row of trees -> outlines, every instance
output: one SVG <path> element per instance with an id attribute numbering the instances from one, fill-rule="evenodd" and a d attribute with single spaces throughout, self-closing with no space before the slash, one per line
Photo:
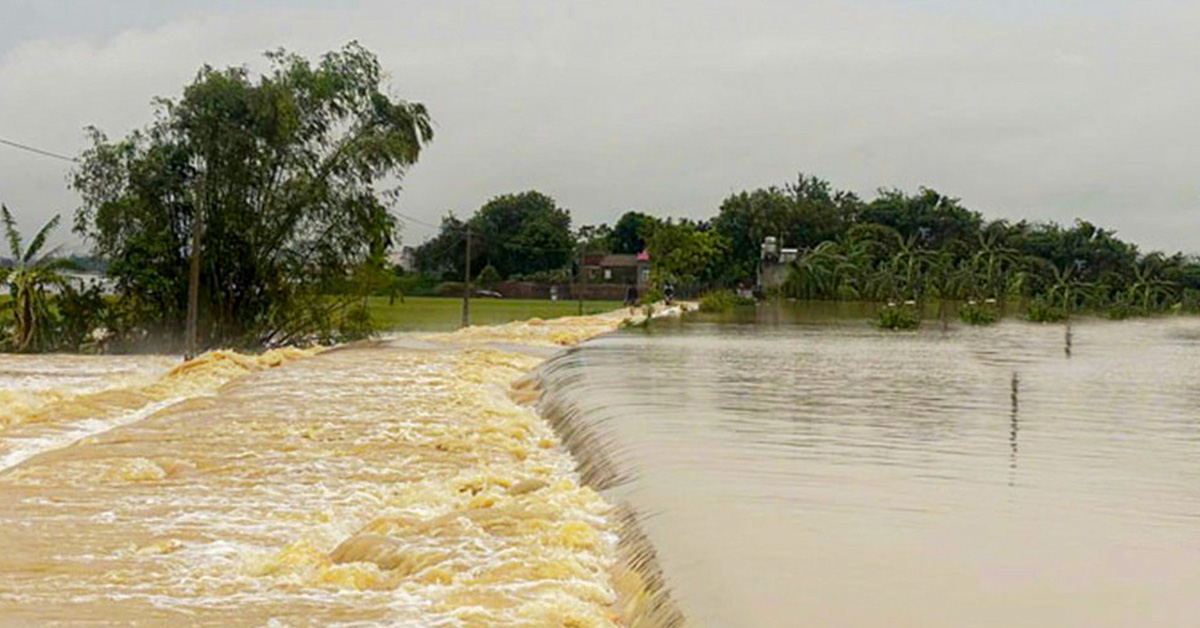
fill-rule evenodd
<path id="1" fill-rule="evenodd" d="M 801 174 L 793 184 L 731 194 L 711 220 L 663 220 L 641 212 L 628 211 L 613 225 L 586 225 L 571 233 L 569 214 L 540 192 L 494 198 L 466 223 L 448 216 L 439 235 L 418 250 L 418 268 L 454 280 L 462 277 L 464 235 L 468 222 L 484 243 L 473 255 L 472 268 L 495 268 L 504 279 L 559 270 L 565 276 L 585 252 L 650 252 L 655 282 L 670 281 L 695 291 L 751 285 L 758 271 L 763 239 L 770 236 L 800 252 L 780 293 L 795 298 L 926 302 L 930 300 L 995 301 L 1001 308 L 1017 299 L 1032 304 L 1039 317 L 1054 318 L 1084 307 L 1101 308 L 1115 316 L 1163 311 L 1175 307 L 1196 308 L 1200 290 L 1200 262 L 1183 254 L 1140 253 L 1136 246 L 1084 220 L 1067 227 L 1051 223 L 988 221 L 955 199 L 923 187 L 915 193 L 884 189 L 870 201 L 832 187 L 827 181 Z M 505 229 L 494 228 L 497 213 L 512 219 Z M 541 239 L 522 235 L 530 227 Z"/>
<path id="2" fill-rule="evenodd" d="M 73 228 L 89 242 L 115 288 L 114 298 L 66 285 L 56 273 L 60 260 L 42 250 L 57 219 L 23 243 L 6 208 L 2 215 L 14 263 L 0 275 L 10 291 L 8 349 L 28 350 L 56 345 L 51 339 L 102 328 L 122 339 L 154 338 L 178 345 L 185 329 L 196 334 L 200 348 L 221 345 L 257 346 L 346 339 L 369 331 L 364 294 L 397 290 L 399 283 L 385 262 L 401 227 L 388 208 L 398 195 L 398 183 L 434 136 L 426 108 L 389 95 L 377 57 L 354 42 L 313 62 L 281 50 L 267 54 L 270 69 L 258 76 L 243 67 L 201 69 L 178 99 L 156 99 L 154 122 L 116 141 L 90 128 L 91 146 L 81 156 L 70 182 L 83 198 Z M 415 251 L 421 280 L 462 280 L 470 246 L 470 268 L 487 282 L 517 278 L 566 282 L 586 253 L 650 253 L 655 283 L 673 282 L 684 292 L 752 285 L 765 236 L 801 250 L 782 293 L 798 298 L 924 301 L 931 299 L 1030 299 L 1045 311 L 1066 311 L 1093 304 L 1124 314 L 1193 306 L 1200 286 L 1200 264 L 1182 255 L 1143 254 L 1111 232 L 1081 221 L 1072 226 L 986 220 L 954 199 L 925 188 L 913 194 L 887 189 L 867 201 L 815 177 L 800 175 L 794 183 L 730 195 L 710 220 L 662 219 L 633 210 L 613 223 L 572 228 L 570 212 L 543 193 L 532 191 L 493 198 L 466 220 L 447 214 L 437 235 Z M 46 294 L 61 291 L 53 307 Z"/>

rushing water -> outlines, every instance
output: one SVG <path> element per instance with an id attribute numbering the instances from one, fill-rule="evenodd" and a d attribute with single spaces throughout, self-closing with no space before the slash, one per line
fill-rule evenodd
<path id="1" fill-rule="evenodd" d="M 600 338 L 546 365 L 543 410 L 563 426 L 588 475 L 614 500 L 632 504 L 656 553 L 673 601 L 692 627 L 1138 628 L 1191 626 L 1200 623 L 1200 322 L 1191 318 L 1125 322 L 1082 321 L 1073 325 L 1071 353 L 1064 352 L 1064 327 L 1010 321 L 984 328 L 931 325 L 917 333 L 882 333 L 862 321 L 799 314 L 784 307 L 735 321 L 670 324 Z"/>
<path id="2" fill-rule="evenodd" d="M 613 628 L 618 594 L 609 583 L 616 542 L 605 501 L 575 480 L 572 461 L 530 404 L 536 392 L 511 386 L 555 348 L 616 328 L 620 315 L 468 329 L 445 337 L 400 338 L 319 352 L 284 349 L 254 357 L 218 351 L 183 364 L 170 357 L 0 356 L 0 627 L 77 626 L 349 627 L 420 626 L 457 628 L 566 626 Z"/>

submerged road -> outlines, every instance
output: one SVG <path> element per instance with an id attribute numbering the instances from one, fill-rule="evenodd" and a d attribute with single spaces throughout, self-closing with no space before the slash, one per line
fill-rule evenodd
<path id="1" fill-rule="evenodd" d="M 612 626 L 621 621 L 612 579 L 617 539 L 606 501 L 578 482 L 572 460 L 551 429 L 527 404 L 534 394 L 510 388 L 557 346 L 570 345 L 616 328 L 626 316 L 620 313 L 461 330 L 453 334 L 373 342 L 247 369 L 246 373 L 129 422 L 111 416 L 107 428 L 69 444 L 28 455 L 0 475 L 0 626 Z M 41 410 L 37 420 L 41 431 L 78 429 L 78 415 L 57 420 L 55 406 L 66 415 L 83 397 Z M 169 384 L 183 386 L 228 363 L 203 356 Z M 138 412 L 144 395 L 129 393 L 129 412 Z"/>

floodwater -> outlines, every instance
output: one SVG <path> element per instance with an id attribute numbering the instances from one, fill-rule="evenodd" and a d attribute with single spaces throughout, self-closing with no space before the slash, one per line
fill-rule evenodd
<path id="1" fill-rule="evenodd" d="M 610 500 L 631 505 L 664 573 L 667 593 L 690 627 L 701 628 L 845 627 L 850 628 L 1179 628 L 1200 622 L 1200 318 L 1074 323 L 1068 355 L 1064 327 L 1011 321 L 983 328 L 929 324 L 919 332 L 883 333 L 863 321 L 784 307 L 720 322 L 693 321 L 604 336 L 544 366 L 542 411 L 571 432 L 566 437 L 588 476 Z"/>
<path id="2" fill-rule="evenodd" d="M 606 501 L 576 480 L 573 462 L 530 404 L 537 391 L 509 386 L 561 346 L 616 328 L 620 316 L 508 325 L 420 339 L 400 338 L 323 351 L 280 350 L 253 357 L 221 351 L 182 365 L 170 357 L 0 356 L 0 576 L 0 626 L 270 626 L 613 627 L 619 598 L 610 581 L 617 541 Z"/>

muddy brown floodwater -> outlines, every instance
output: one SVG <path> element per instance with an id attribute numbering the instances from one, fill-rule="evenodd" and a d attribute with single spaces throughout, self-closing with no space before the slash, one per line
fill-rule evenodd
<path id="1" fill-rule="evenodd" d="M 559 348 L 616 328 L 622 314 L 464 330 L 456 334 L 391 339 L 325 351 L 275 351 L 256 358 L 218 351 L 165 373 L 170 358 L 0 356 L 0 489 L 0 626 L 614 626 L 623 601 L 612 583 L 617 541 L 609 503 L 577 481 L 574 462 L 532 406 L 538 391 L 510 386 Z"/>
<path id="2" fill-rule="evenodd" d="M 690 322 L 600 338 L 554 360 L 543 369 L 546 414 L 571 428 L 566 438 L 612 502 L 632 504 L 657 555 L 671 597 L 693 628 L 1177 628 L 1200 625 L 1200 319 L 1187 317 L 1128 322 L 1080 321 L 1074 326 L 1072 355 L 1064 353 L 1064 327 L 1010 321 L 988 328 L 933 325 L 914 333 L 881 333 L 859 318 L 811 306 L 801 309 L 764 306 L 756 313 L 719 322 Z"/>

